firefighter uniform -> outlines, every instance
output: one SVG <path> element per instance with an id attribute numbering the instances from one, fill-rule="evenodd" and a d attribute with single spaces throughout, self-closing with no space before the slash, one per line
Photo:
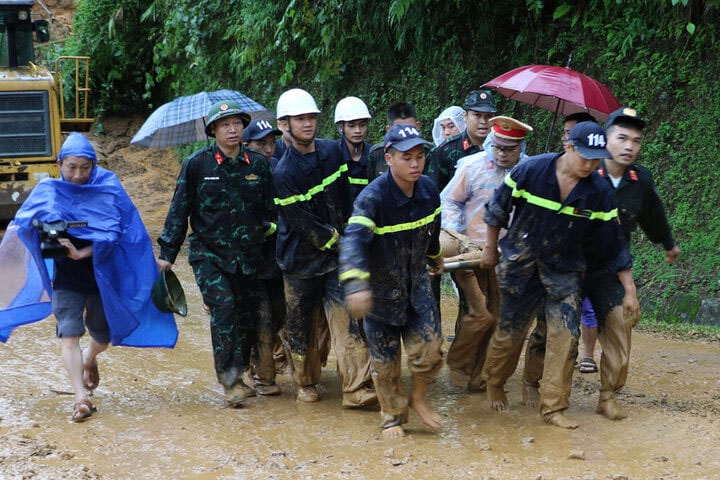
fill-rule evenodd
<path id="1" fill-rule="evenodd" d="M 408 398 L 400 381 L 400 340 L 405 345 L 410 372 L 430 382 L 442 365 L 441 341 L 441 328 L 425 265 L 442 261 L 439 241 L 440 221 L 440 204 L 438 192 L 431 180 L 423 175 L 415 184 L 412 197 L 407 197 L 393 180 L 392 174 L 388 172 L 372 182 L 358 197 L 343 238 L 340 261 L 340 279 L 344 285 L 346 295 L 365 290 L 372 290 L 373 306 L 363 323 L 372 361 L 372 374 L 381 407 L 381 427 L 388 428 L 407 422 Z"/>
<path id="2" fill-rule="evenodd" d="M 343 384 L 343 405 L 347 407 L 363 406 L 376 399 L 371 393 L 369 357 L 358 321 L 350 319 L 344 307 L 337 276 L 338 260 L 338 240 L 351 211 L 351 195 L 348 178 L 348 167 L 337 144 L 333 141 L 315 139 L 315 152 L 303 155 L 294 147 L 288 147 L 274 172 L 273 178 L 276 191 L 275 203 L 279 213 L 277 247 L 278 264 L 283 273 L 287 306 L 286 331 L 294 371 L 293 377 L 297 387 L 312 387 L 320 380 L 320 361 L 318 347 L 316 316 L 312 315 L 313 305 L 322 297 Z"/>
<path id="3" fill-rule="evenodd" d="M 608 270 L 614 273 L 631 267 L 632 261 L 618 221 L 611 190 L 596 173 L 580 180 L 564 201 L 560 200 L 555 164 L 561 155 L 551 153 L 528 158 L 511 171 L 486 207 L 485 222 L 498 228 L 508 228 L 507 234 L 500 242 L 502 253 L 498 274 L 501 293 L 500 321 L 490 343 L 485 369 L 487 383 L 500 390 L 515 370 L 527 331 L 538 309 L 544 306 L 547 323 L 547 347 L 540 391 L 541 399 L 541 412 L 546 418 L 568 408 L 574 362 L 579 335 L 580 298 L 582 277 L 586 267 L 582 246 L 585 241 L 593 241 L 595 248 L 603 253 Z M 512 225 L 507 225 L 514 206 Z"/>
<path id="4" fill-rule="evenodd" d="M 204 301 L 211 313 L 211 333 L 216 373 L 220 382 L 227 388 L 233 387 L 248 362 L 257 324 L 259 293 L 257 275 L 262 257 L 262 247 L 265 234 L 274 228 L 271 175 L 266 159 L 258 153 L 242 148 L 236 159 L 228 157 L 215 145 L 196 152 L 183 163 L 162 233 L 158 239 L 161 249 L 160 258 L 173 264 L 185 239 L 189 220 L 191 226 L 189 259 Z"/>
<path id="5" fill-rule="evenodd" d="M 350 189 L 353 202 L 362 190 L 368 185 L 370 180 L 376 177 L 370 175 L 370 171 L 368 159 L 369 153 L 372 145 L 367 142 L 363 143 L 362 155 L 359 161 L 353 160 L 345 139 L 342 138 L 336 141 L 348 166 L 348 180 L 350 184 Z"/>

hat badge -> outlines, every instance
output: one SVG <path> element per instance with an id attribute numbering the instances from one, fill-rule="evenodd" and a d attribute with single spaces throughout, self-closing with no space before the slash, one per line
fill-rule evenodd
<path id="1" fill-rule="evenodd" d="M 480 98 L 484 100 L 487 98 L 487 94 L 483 92 L 483 93 L 480 94 Z"/>
<path id="2" fill-rule="evenodd" d="M 630 108 L 626 108 L 623 110 L 623 114 L 625 115 L 634 117 L 637 116 L 637 113 L 635 109 Z"/>
<path id="3" fill-rule="evenodd" d="M 229 108 L 227 104 L 223 104 L 220 106 L 220 110 L 223 111 L 227 110 Z"/>
<path id="4" fill-rule="evenodd" d="M 507 131 L 511 130 L 511 126 L 510 123 L 506 122 L 502 123 L 500 125 L 502 129 Z"/>

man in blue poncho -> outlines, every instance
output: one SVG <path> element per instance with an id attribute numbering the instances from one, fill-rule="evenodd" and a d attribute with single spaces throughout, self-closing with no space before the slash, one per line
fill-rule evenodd
<path id="1" fill-rule="evenodd" d="M 43 319 L 50 314 L 50 306 L 57 321 L 57 334 L 61 339 L 63 360 L 75 394 L 71 421 L 84 421 L 95 411 L 87 392 L 95 389 L 100 381 L 96 357 L 112 343 L 116 345 L 173 347 L 177 338 L 177 331 L 172 315 L 159 312 L 150 299 L 152 285 L 158 276 L 150 239 L 134 206 L 114 174 L 98 166 L 94 149 L 82 134 L 72 133 L 64 143 L 58 157 L 62 179 L 46 179 L 39 183 L 19 210 L 0 247 L 0 268 L 17 274 L 0 280 L 0 288 L 5 294 L 0 300 L 0 340 L 5 341 L 13 327 Z M 91 337 L 88 348 L 82 351 L 79 340 L 87 328 Z M 66 222 L 87 222 L 84 226 L 66 229 Z"/>

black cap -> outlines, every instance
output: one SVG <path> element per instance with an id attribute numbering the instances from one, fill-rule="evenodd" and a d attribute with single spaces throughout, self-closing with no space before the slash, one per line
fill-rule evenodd
<path id="1" fill-rule="evenodd" d="M 281 131 L 273 127 L 267 120 L 256 118 L 243 130 L 243 142 L 258 140 L 262 139 L 271 134 L 277 135 L 281 135 Z"/>
<path id="2" fill-rule="evenodd" d="M 491 90 L 476 90 L 470 92 L 466 97 L 464 105 L 465 110 L 471 110 L 480 112 L 495 113 L 497 112 L 496 104 L 493 96 Z"/>
<path id="3" fill-rule="evenodd" d="M 563 122 L 575 121 L 576 122 L 583 122 L 587 121 L 596 122 L 598 121 L 590 114 L 587 112 L 584 111 L 572 113 L 568 115 L 564 118 Z"/>
<path id="4" fill-rule="evenodd" d="M 639 117 L 636 110 L 628 107 L 621 107 L 610 114 L 605 124 L 605 128 L 607 129 L 611 126 L 618 123 L 626 123 L 636 127 L 641 130 L 645 127 L 646 123 L 643 119 Z"/>
<path id="5" fill-rule="evenodd" d="M 390 130 L 384 135 L 384 151 L 387 152 L 389 148 L 393 148 L 397 150 L 405 152 L 418 145 L 424 145 L 432 148 L 432 144 L 424 139 L 418 130 L 416 126 L 409 124 L 397 124 L 392 126 Z"/>
<path id="6" fill-rule="evenodd" d="M 580 122 L 575 125 L 569 133 L 568 142 L 572 143 L 581 157 L 589 160 L 598 159 L 611 158 L 611 155 L 606 148 L 606 134 L 604 129 L 598 124 L 594 122 Z"/>

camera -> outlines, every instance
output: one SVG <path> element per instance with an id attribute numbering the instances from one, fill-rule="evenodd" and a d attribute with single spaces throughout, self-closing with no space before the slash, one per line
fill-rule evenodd
<path id="1" fill-rule="evenodd" d="M 33 219 L 32 226 L 39 231 L 39 235 L 41 243 L 41 253 L 43 258 L 58 258 L 67 256 L 67 249 L 59 243 L 58 238 L 68 238 L 67 229 L 70 228 L 87 226 L 87 222 L 80 221 L 76 222 L 69 222 L 61 220 L 54 222 L 43 222 L 37 219 Z"/>

